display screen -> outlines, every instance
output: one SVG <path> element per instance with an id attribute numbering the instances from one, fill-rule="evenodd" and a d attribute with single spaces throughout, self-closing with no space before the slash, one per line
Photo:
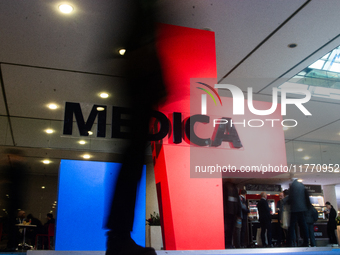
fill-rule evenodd
<path id="1" fill-rule="evenodd" d="M 103 227 L 104 222 L 109 212 L 113 192 L 120 169 L 121 164 L 115 163 L 68 160 L 61 160 L 59 175 L 58 194 L 56 224 L 56 231 L 55 250 L 64 251 L 102 251 L 106 250 L 106 234 L 107 230 Z M 145 247 L 145 207 L 146 185 L 146 167 L 144 166 L 141 180 L 138 186 L 136 201 L 134 225 L 131 235 L 137 244 Z M 121 217 L 125 218 L 124 211 L 121 211 Z M 117 219 L 118 222 L 123 219 Z"/>

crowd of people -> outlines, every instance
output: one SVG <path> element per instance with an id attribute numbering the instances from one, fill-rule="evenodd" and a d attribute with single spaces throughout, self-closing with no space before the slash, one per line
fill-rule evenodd
<path id="1" fill-rule="evenodd" d="M 309 194 L 304 185 L 295 178 L 291 184 L 289 190 L 285 190 L 278 195 L 280 199 L 276 204 L 276 208 L 278 223 L 278 227 L 275 246 L 280 247 L 295 247 L 299 246 L 304 247 L 316 247 L 316 242 L 314 232 L 314 225 L 318 218 L 318 212 L 310 201 Z M 224 196 L 224 211 L 225 233 L 225 244 L 226 248 L 237 248 L 256 247 L 256 244 L 251 242 L 246 243 L 246 232 L 248 221 L 248 215 L 249 211 L 246 198 L 246 191 L 242 189 L 239 193 L 235 184 L 228 182 L 224 186 L 223 190 Z M 272 240 L 272 221 L 274 213 L 269 205 L 266 191 L 260 194 L 261 199 L 257 203 L 261 235 L 259 245 L 261 247 L 274 247 Z M 339 245 L 335 234 L 336 224 L 336 218 L 337 214 L 330 202 L 325 202 L 326 209 L 324 213 L 327 219 L 327 232 L 329 239 L 329 243 L 333 246 Z M 299 244 L 299 235 L 303 241 Z"/>
<path id="2" fill-rule="evenodd" d="M 14 225 L 13 222 L 9 222 L 8 227 L 8 234 L 7 251 L 14 251 L 20 249 L 30 249 L 34 248 L 39 249 L 47 249 L 49 245 L 47 242 L 49 240 L 46 238 L 39 238 L 39 235 L 47 235 L 52 228 L 54 233 L 55 224 L 55 220 L 52 213 L 47 213 L 46 218 L 46 223 L 42 224 L 42 222 L 31 214 L 26 215 L 25 211 L 19 209 Z M 27 227 L 25 232 L 24 229 L 24 225 L 30 225 L 33 227 Z M 23 238 L 25 234 L 25 239 Z M 22 241 L 25 240 L 25 243 Z"/>

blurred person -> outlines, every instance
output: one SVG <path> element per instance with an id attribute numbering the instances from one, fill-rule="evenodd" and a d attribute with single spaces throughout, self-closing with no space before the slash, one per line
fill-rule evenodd
<path id="1" fill-rule="evenodd" d="M 24 211 L 17 211 L 23 208 L 24 203 L 24 199 L 25 181 L 23 176 L 26 171 L 26 167 L 24 163 L 24 155 L 22 151 L 17 149 L 9 149 L 4 152 L 6 159 L 6 164 L 3 168 L 4 175 L 4 179 L 2 182 L 4 191 L 7 197 L 6 203 L 8 215 L 8 235 L 7 250 L 12 251 L 17 249 L 20 241 L 20 235 L 19 230 L 17 226 L 14 226 L 18 223 L 22 223 L 23 219 L 25 218 Z"/>
<path id="2" fill-rule="evenodd" d="M 279 225 L 278 230 L 278 236 L 276 246 L 281 247 L 282 245 L 282 241 L 284 234 L 284 232 L 282 226 L 282 210 L 284 194 L 285 193 L 281 192 L 279 194 L 279 201 L 277 201 L 276 208 L 276 210 L 278 214 L 278 221 Z"/>
<path id="3" fill-rule="evenodd" d="M 26 212 L 22 210 L 20 210 L 19 212 L 18 210 L 16 223 L 19 224 L 24 224 L 26 221 Z"/>
<path id="4" fill-rule="evenodd" d="M 316 242 L 314 232 L 314 224 L 318 219 L 318 212 L 310 202 L 309 198 L 308 200 L 309 201 L 308 206 L 308 210 L 309 211 L 305 212 L 305 217 L 307 225 L 308 232 L 309 236 L 310 244 L 311 247 L 316 247 Z"/>
<path id="5" fill-rule="evenodd" d="M 247 194 L 246 190 L 242 189 L 240 192 L 241 213 L 242 227 L 241 225 L 240 236 L 240 247 L 242 248 L 246 247 L 247 244 L 245 239 L 246 235 L 248 220 L 248 214 L 250 211 L 248 207 L 248 203 L 246 199 L 246 194 Z"/>
<path id="6" fill-rule="evenodd" d="M 43 226 L 43 232 L 44 234 L 48 234 L 48 229 L 50 224 L 55 224 L 55 220 L 52 213 L 47 213 L 47 218 L 46 216 L 47 221 Z"/>
<path id="7" fill-rule="evenodd" d="M 44 234 L 49 234 L 49 229 L 51 224 L 55 225 L 55 224 L 55 220 L 52 213 L 47 213 L 46 218 L 47 220 L 45 224 L 43 225 L 41 233 Z M 38 242 L 39 249 L 43 246 L 45 247 L 45 249 L 48 249 L 48 238 L 43 238 L 43 239 L 44 244 L 42 245 L 42 243 L 40 242 Z M 50 245 L 53 245 L 53 241 L 54 241 L 51 236 L 50 241 Z M 52 231 L 54 232 L 54 230 L 55 226 L 54 227 Z"/>
<path id="8" fill-rule="evenodd" d="M 154 107 L 164 98 L 166 94 L 160 65 L 155 45 L 155 26 L 156 0 L 133 0 L 125 3 L 130 3 L 130 16 L 127 17 L 132 23 L 130 28 L 127 32 L 126 52 L 124 57 L 127 62 L 127 66 L 126 70 L 128 83 L 126 87 L 129 102 L 131 106 L 131 114 L 129 143 L 128 147 L 123 156 L 122 164 L 113 196 L 110 212 L 105 225 L 109 230 L 108 235 L 106 255 L 121 255 L 126 254 L 133 255 L 137 254 L 150 255 L 156 255 L 155 249 L 148 247 L 143 247 L 136 244 L 130 235 L 133 225 L 137 186 L 140 179 L 145 161 L 145 152 L 148 142 L 149 124 Z M 124 220 L 120 220 L 122 211 L 125 214 Z"/>
<path id="9" fill-rule="evenodd" d="M 303 242 L 302 247 L 309 247 L 308 242 L 309 234 L 308 236 L 307 226 L 305 218 L 305 214 L 308 210 L 308 204 L 310 203 L 309 199 L 308 192 L 305 188 L 304 185 L 295 178 L 294 178 L 289 190 L 289 197 L 288 202 L 290 206 L 290 226 L 288 230 L 288 233 L 290 241 L 289 246 L 294 247 L 296 246 L 294 237 L 298 237 L 297 236 L 295 228 L 297 222 L 300 229 L 301 237 L 303 238 Z"/>
<path id="10" fill-rule="evenodd" d="M 31 245 L 35 245 L 35 243 L 36 235 L 42 233 L 43 231 L 43 226 L 40 220 L 34 217 L 33 216 L 32 214 L 28 214 L 27 217 L 27 221 L 31 222 L 30 223 L 30 225 L 34 225 L 37 226 L 33 228 L 33 227 L 27 229 L 26 233 Z"/>
<path id="11" fill-rule="evenodd" d="M 288 203 L 289 195 L 289 190 L 285 189 L 283 192 L 283 196 L 284 196 L 281 203 L 280 204 L 280 215 L 279 222 L 280 220 L 280 225 L 282 228 L 284 236 L 286 243 L 284 244 L 288 244 L 289 243 L 289 239 L 288 232 L 290 220 L 290 208 Z"/>
<path id="12" fill-rule="evenodd" d="M 261 230 L 261 236 L 262 246 L 265 247 L 272 247 L 272 230 L 271 221 L 272 219 L 271 214 L 271 210 L 268 203 L 267 198 L 267 193 L 265 192 L 261 192 L 260 197 L 261 195 L 261 198 L 257 205 L 258 210 L 259 214 L 259 218 Z M 268 245 L 266 242 L 265 234 L 267 230 L 267 237 Z"/>
<path id="13" fill-rule="evenodd" d="M 329 239 L 330 244 L 335 245 L 337 245 L 338 244 L 337 239 L 335 235 L 335 229 L 337 228 L 336 219 L 337 214 L 334 208 L 331 204 L 331 203 L 327 201 L 325 204 L 328 210 L 325 211 L 326 217 L 328 219 L 327 226 L 327 232 Z"/>
<path id="14" fill-rule="evenodd" d="M 233 235 L 235 228 L 236 220 L 241 217 L 241 211 L 240 200 L 236 186 L 228 180 L 224 183 L 223 188 L 223 201 L 224 213 L 225 235 L 225 248 L 227 249 L 234 248 L 233 245 Z"/>

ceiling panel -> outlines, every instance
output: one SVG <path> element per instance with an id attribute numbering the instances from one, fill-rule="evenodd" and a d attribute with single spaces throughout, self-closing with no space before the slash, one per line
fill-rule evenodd
<path id="1" fill-rule="evenodd" d="M 0 116 L 0 146 L 3 145 L 8 145 L 13 146 L 11 130 L 9 125 L 8 118 L 9 117 L 4 117 Z"/>
<path id="2" fill-rule="evenodd" d="M 287 115 L 282 118 L 285 119 L 293 119 L 297 121 L 298 125 L 289 129 L 285 131 L 285 139 L 295 139 L 303 135 L 321 127 L 329 123 L 336 121 L 340 119 L 340 104 L 332 104 L 317 102 L 310 101 L 307 103 L 303 104 L 308 111 L 313 115 L 311 116 L 306 116 L 294 105 L 287 105 Z M 314 138 L 317 139 L 317 136 Z M 313 136 L 311 133 L 311 137 Z"/>
<path id="3" fill-rule="evenodd" d="M 253 87 L 255 92 L 259 91 L 270 83 L 264 83 L 262 79 L 268 79 L 273 81 L 295 65 L 318 49 L 323 45 L 340 34 L 340 26 L 333 26 L 338 22 L 337 13 L 337 9 L 340 8 L 340 1 L 311 1 L 286 24 L 280 29 L 270 38 L 243 63 L 225 79 L 222 80 L 221 83 L 230 83 L 238 86 L 244 90 L 248 87 Z M 292 49 L 286 46 L 291 43 L 295 43 L 299 46 Z M 247 83 L 246 77 L 249 79 Z M 324 16 L 327 12 L 327 17 Z"/>
<path id="4" fill-rule="evenodd" d="M 340 143 L 340 121 L 337 121 L 317 130 L 302 136 L 298 138 L 299 140 L 303 140 L 319 142 L 338 143 Z"/>
<path id="5" fill-rule="evenodd" d="M 0 61 L 5 62 L 72 70 L 99 73 L 119 74 L 121 69 L 121 58 L 113 58 L 117 49 L 122 43 L 120 38 L 124 38 L 124 33 L 125 23 L 130 21 L 125 18 L 129 16 L 124 1 L 101 0 L 99 5 L 97 1 L 87 0 L 72 0 L 75 11 L 72 15 L 66 15 L 59 12 L 58 7 L 61 1 L 42 1 L 34 0 L 30 1 L 13 0 L 9 1 L 0 1 L 0 8 L 1 12 L 0 19 L 0 30 L 2 35 L 6 35 L 6 40 L 0 40 L 0 47 L 6 51 L 0 51 Z M 114 32 L 114 40 L 110 40 L 112 37 Z"/>
<path id="6" fill-rule="evenodd" d="M 220 78 L 227 73 L 261 42 L 265 38 L 269 35 L 291 15 L 305 2 L 304 0 L 290 1 L 288 5 L 286 1 L 277 1 L 257 0 L 255 5 L 250 1 L 225 1 L 211 0 L 197 1 L 193 0 L 187 1 L 178 1 L 174 0 L 168 1 L 163 0 L 160 5 L 161 12 L 160 21 L 164 23 L 200 29 L 207 28 L 215 32 L 218 77 Z"/>
<path id="7" fill-rule="evenodd" d="M 86 74 L 74 72 L 61 71 L 38 68 L 8 65 L 3 65 L 4 86 L 6 90 L 7 101 L 10 115 L 15 116 L 45 119 L 63 120 L 64 116 L 64 108 L 65 102 L 72 102 L 88 104 L 91 110 L 94 104 L 122 106 L 126 105 L 126 98 L 123 94 L 124 83 L 122 78 L 115 78 L 106 76 Z M 104 99 L 99 97 L 99 93 L 105 91 L 110 94 L 110 98 Z M 47 106 L 50 102 L 59 105 L 59 108 L 55 110 L 50 110 Z M 112 116 L 108 113 L 108 117 Z"/>

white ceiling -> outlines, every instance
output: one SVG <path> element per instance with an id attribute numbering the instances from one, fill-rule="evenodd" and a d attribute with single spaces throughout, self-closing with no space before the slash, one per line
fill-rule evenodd
<path id="1" fill-rule="evenodd" d="M 114 0 L 72 0 L 68 1 L 12 0 L 0 2 L 0 64 L 1 68 L 0 115 L 0 144 L 2 153 L 7 147 L 15 146 L 24 148 L 31 171 L 41 174 L 57 174 L 59 159 L 66 158 L 80 159 L 86 151 L 92 154 L 92 160 L 102 160 L 115 161 L 124 146 L 124 142 L 116 139 L 102 139 L 86 138 L 87 145 L 78 145 L 78 137 L 66 138 L 61 135 L 65 102 L 81 102 L 84 107 L 98 104 L 124 106 L 122 87 L 124 86 L 123 59 L 117 56 L 116 50 L 124 44 L 124 28 L 127 23 L 128 12 L 124 1 Z M 338 26 L 338 11 L 340 7 L 340 0 L 309 1 L 301 0 L 181 0 L 159 0 L 160 9 L 159 22 L 199 29 L 209 29 L 215 32 L 218 79 L 221 83 L 230 83 L 238 86 L 245 92 L 247 87 L 253 87 L 256 100 L 271 101 L 271 88 L 278 86 L 340 44 L 340 26 Z M 305 164 L 304 156 L 310 156 L 308 163 L 333 164 L 340 163 L 340 102 L 316 98 L 304 105 L 313 115 L 306 118 L 297 108 L 288 108 L 287 119 L 296 119 L 299 123 L 297 127 L 285 131 L 288 163 Z M 319 176 L 308 173 L 298 176 L 310 183 L 331 184 L 340 184 L 339 174 L 331 174 Z M 68 2 L 76 9 L 72 15 L 62 15 L 57 8 L 61 2 Z M 100 99 L 97 94 L 102 91 L 107 91 L 112 96 L 108 99 Z M 51 111 L 45 106 L 52 101 L 60 106 L 57 110 Z M 48 157 L 54 162 L 47 166 L 41 164 L 41 160 Z M 47 128 L 52 128 L 57 131 L 50 136 L 43 132 Z M 291 176 L 281 176 L 280 183 L 287 181 Z M 219 90 L 220 95 L 229 96 L 227 91 Z M 297 48 L 286 47 L 291 43 L 297 43 Z M 305 150 L 299 154 L 296 149 L 301 147 Z"/>

